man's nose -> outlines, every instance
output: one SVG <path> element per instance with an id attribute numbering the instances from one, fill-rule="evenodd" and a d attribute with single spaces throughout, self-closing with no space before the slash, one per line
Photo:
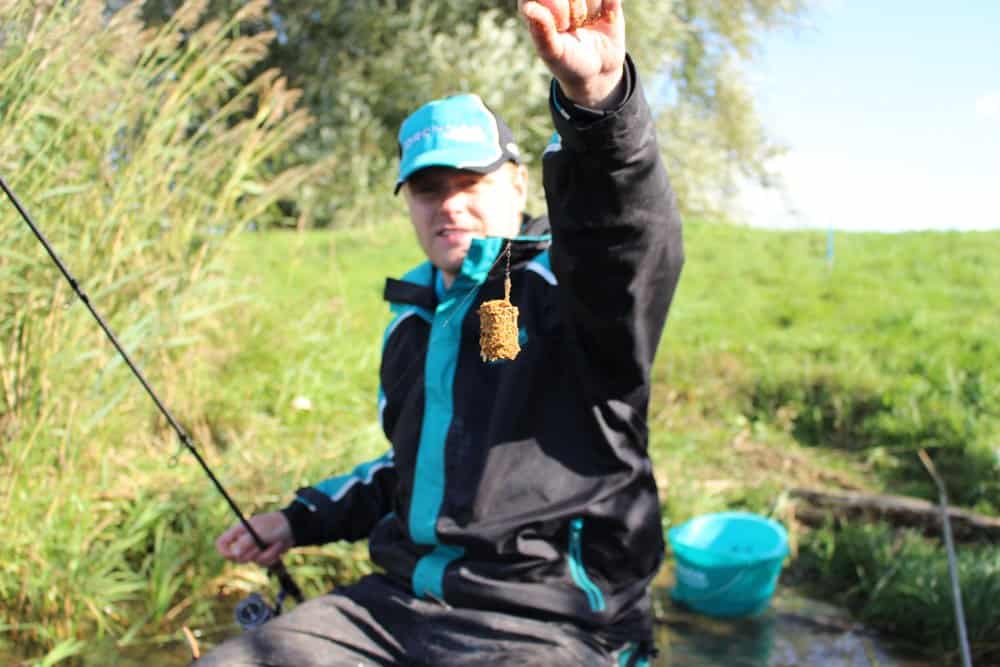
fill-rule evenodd
<path id="1" fill-rule="evenodd" d="M 467 206 L 469 193 L 465 188 L 458 186 L 450 186 L 444 190 L 441 199 L 441 209 L 448 211 L 453 211 L 464 210 Z"/>

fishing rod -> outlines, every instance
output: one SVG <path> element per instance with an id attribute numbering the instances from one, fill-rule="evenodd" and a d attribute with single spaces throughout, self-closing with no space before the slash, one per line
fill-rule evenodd
<path id="1" fill-rule="evenodd" d="M 82 302 L 87 308 L 105 334 L 177 435 L 183 445 L 193 456 L 261 551 L 266 550 L 268 546 L 248 521 L 246 517 L 215 475 L 193 443 L 191 439 L 158 396 L 102 317 L 92 305 L 88 296 L 63 263 L 49 242 L 1 175 L 0 186 Z M 257 593 L 243 601 L 236 611 L 237 619 L 245 630 L 263 624 L 273 615 L 280 615 L 285 596 L 290 595 L 299 603 L 304 602 L 304 596 L 280 559 L 267 568 L 279 583 L 280 591 L 273 611 Z"/>

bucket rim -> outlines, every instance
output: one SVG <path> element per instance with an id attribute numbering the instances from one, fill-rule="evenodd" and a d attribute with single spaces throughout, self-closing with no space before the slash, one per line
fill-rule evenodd
<path id="1" fill-rule="evenodd" d="M 680 533 L 699 523 L 732 519 L 747 519 L 759 524 L 766 525 L 775 531 L 780 538 L 778 544 L 772 549 L 767 552 L 759 554 L 752 560 L 733 558 L 730 564 L 721 564 L 717 567 L 731 567 L 741 565 L 748 565 L 783 559 L 790 553 L 787 529 L 779 522 L 769 517 L 746 511 L 725 511 L 698 515 L 668 530 L 668 538 L 676 559 L 687 560 L 677 554 L 677 548 L 680 544 L 686 552 L 711 555 L 716 558 L 726 555 L 712 550 L 684 543 Z"/>

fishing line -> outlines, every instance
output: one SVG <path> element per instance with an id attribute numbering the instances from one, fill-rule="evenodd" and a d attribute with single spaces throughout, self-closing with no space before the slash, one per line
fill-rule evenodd
<path id="1" fill-rule="evenodd" d="M 3 178 L 0 175 L 0 187 L 12 203 L 76 294 L 84 304 L 112 344 L 179 438 L 181 443 L 194 457 L 202 469 L 261 551 L 266 550 L 268 546 L 251 525 L 241 510 L 212 471 L 185 431 L 160 399 L 107 324 L 92 304 L 78 282 L 63 263 L 49 242 Z M 285 595 L 290 595 L 300 603 L 304 601 L 304 597 L 300 589 L 291 577 L 280 558 L 277 562 L 268 567 L 268 571 L 278 580 L 281 590 L 277 600 L 275 613 L 280 614 Z"/>
<path id="2" fill-rule="evenodd" d="M 506 250 L 499 253 L 487 271 L 487 275 L 491 271 L 506 257 L 507 261 L 506 278 L 509 282 L 510 276 L 510 263 L 511 245 L 514 239 L 507 239 Z M 456 312 L 460 312 L 463 307 L 479 292 L 479 287 L 470 290 L 459 303 L 458 307 L 454 309 L 454 312 L 445 319 L 442 326 L 448 327 Z"/>

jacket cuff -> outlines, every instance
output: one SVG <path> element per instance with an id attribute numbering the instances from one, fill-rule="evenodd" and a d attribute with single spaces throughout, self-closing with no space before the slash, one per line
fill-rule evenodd
<path id="1" fill-rule="evenodd" d="M 622 140 L 625 136 L 635 132 L 637 127 L 641 127 L 651 122 L 651 114 L 645 99 L 634 63 L 630 56 L 626 56 L 625 66 L 626 88 L 624 98 L 618 107 L 607 111 L 587 109 L 571 102 L 554 81 L 550 97 L 550 110 L 561 145 L 581 155 L 598 154 L 604 160 L 616 157 L 627 160 L 629 151 L 634 150 L 635 141 Z"/>
<path id="2" fill-rule="evenodd" d="M 326 519 L 330 516 L 335 506 L 333 502 L 327 495 L 312 487 L 305 487 L 296 491 L 296 498 L 284 508 L 280 510 L 289 522 L 295 546 L 310 546 L 323 544 L 337 540 L 336 536 L 331 534 L 329 523 Z"/>
<path id="3" fill-rule="evenodd" d="M 624 83 L 615 105 L 608 109 L 596 109 L 578 104 L 568 97 L 554 78 L 552 82 L 552 103 L 557 113 L 561 115 L 568 120 L 583 124 L 594 122 L 620 110 L 626 101 L 630 99 L 634 85 L 633 69 L 628 61 L 623 67 L 622 79 Z"/>

